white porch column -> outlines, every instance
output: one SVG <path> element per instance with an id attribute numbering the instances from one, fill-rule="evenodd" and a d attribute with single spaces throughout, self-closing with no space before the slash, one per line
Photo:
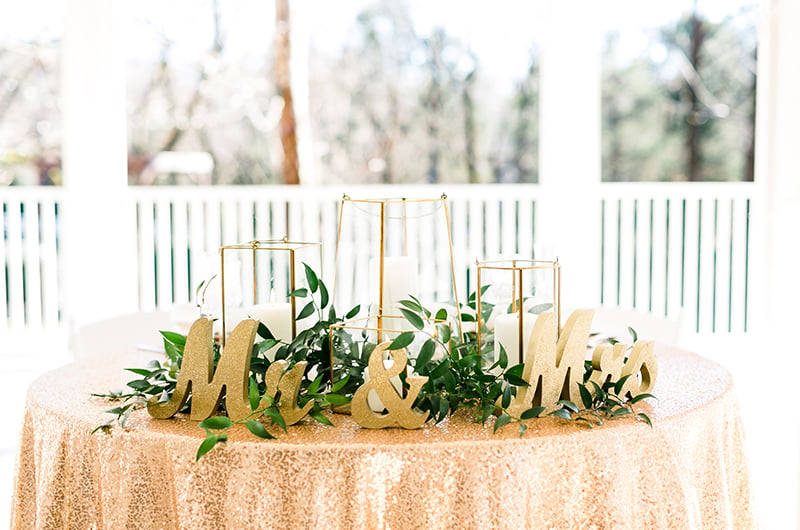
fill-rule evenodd
<path id="1" fill-rule="evenodd" d="M 565 0 L 549 3 L 548 17 L 543 26 L 549 30 L 544 37 L 540 75 L 540 113 L 539 180 L 544 199 L 536 203 L 536 242 L 551 248 L 559 258 L 562 268 L 562 302 L 566 308 L 593 307 L 599 303 L 600 281 L 600 211 L 597 193 L 601 175 L 601 75 L 602 37 L 596 15 L 602 3 L 590 0 Z"/>
<path id="2" fill-rule="evenodd" d="M 797 271 L 800 257 L 797 234 L 800 223 L 800 154 L 797 143 L 800 133 L 800 60 L 797 53 L 800 48 L 800 3 L 795 0 L 767 0 L 762 3 L 762 21 L 759 36 L 759 46 L 755 174 L 764 200 L 762 242 L 757 249 L 762 250 L 755 265 L 763 266 L 763 286 L 766 313 L 762 319 L 765 343 L 757 361 L 764 363 L 764 372 L 757 378 L 765 382 L 752 393 L 743 393 L 744 399 L 769 398 L 769 402 L 794 404 L 797 400 L 796 383 L 792 375 L 782 376 L 778 373 L 798 363 L 797 348 L 798 305 L 800 301 L 800 276 Z M 756 499 L 762 526 L 766 528 L 797 528 L 800 439 L 800 422 L 796 414 L 768 406 L 762 407 L 765 432 L 750 433 L 749 440 L 758 453 L 753 461 L 753 477 L 757 487 Z"/>
<path id="3" fill-rule="evenodd" d="M 67 321 L 73 326 L 135 310 L 137 306 L 137 288 L 135 212 L 127 195 L 127 163 L 124 30 L 120 10 L 123 0 L 65 0 L 65 23 L 62 47 L 63 181 L 67 193 L 62 213 L 63 269 Z"/>

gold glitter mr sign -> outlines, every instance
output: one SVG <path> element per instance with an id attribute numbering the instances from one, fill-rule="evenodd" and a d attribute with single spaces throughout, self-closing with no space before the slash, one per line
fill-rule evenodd
<path id="1" fill-rule="evenodd" d="M 215 414 L 224 394 L 228 416 L 235 422 L 252 414 L 248 395 L 251 354 L 259 321 L 248 319 L 239 323 L 230 335 L 220 356 L 216 370 L 213 366 L 212 319 L 202 318 L 194 322 L 187 336 L 181 368 L 175 390 L 169 401 L 160 404 L 157 397 L 151 398 L 147 410 L 152 417 L 160 419 L 170 418 L 182 409 L 191 394 L 190 419 L 203 420 Z M 277 406 L 288 425 L 295 423 L 307 414 L 313 405 L 311 401 L 302 408 L 297 408 L 297 399 L 306 363 L 301 361 L 286 372 L 286 361 L 276 361 L 271 364 L 265 375 L 266 395 L 274 399 L 279 390 L 282 398 Z M 265 397 L 259 404 L 258 409 L 269 407 Z"/>
<path id="2" fill-rule="evenodd" d="M 423 385 L 427 382 L 428 377 L 407 377 L 406 381 L 410 387 L 406 398 L 401 397 L 391 383 L 390 379 L 404 372 L 407 364 L 407 357 L 403 349 L 393 350 L 386 350 L 391 343 L 387 341 L 377 346 L 370 355 L 368 365 L 370 379 L 356 390 L 351 401 L 351 416 L 360 426 L 375 429 L 397 426 L 407 429 L 417 429 L 428 419 L 428 413 L 419 413 L 412 410 L 412 406 Z M 371 391 L 375 391 L 386 410 L 385 414 L 375 412 L 369 407 L 368 396 Z M 384 367 L 383 356 L 383 351 L 389 351 L 393 359 L 393 364 L 388 368 Z"/>

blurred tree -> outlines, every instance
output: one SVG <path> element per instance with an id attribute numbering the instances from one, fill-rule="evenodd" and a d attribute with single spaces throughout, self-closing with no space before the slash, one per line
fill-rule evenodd
<path id="1" fill-rule="evenodd" d="M 289 0 L 276 0 L 275 63 L 275 79 L 277 91 L 282 100 L 282 108 L 279 126 L 280 135 L 283 151 L 283 184 L 299 184 L 299 176 L 296 125 L 291 85 L 290 68 L 290 57 L 291 53 L 290 40 L 290 17 Z"/>
<path id="2" fill-rule="evenodd" d="M 492 157 L 493 181 L 498 182 L 532 183 L 538 181 L 539 107 L 539 67 L 540 57 L 538 48 L 534 46 L 529 52 L 528 67 L 524 77 L 517 81 L 511 101 L 502 115 L 503 124 L 501 128 L 496 151 Z"/>
<path id="3" fill-rule="evenodd" d="M 684 18 L 659 30 L 659 38 L 651 41 L 648 53 L 622 65 L 613 65 L 618 45 L 617 35 L 610 35 L 606 46 L 603 95 L 603 174 L 605 180 L 753 180 L 753 166 L 755 111 L 755 36 L 754 19 L 747 10 L 734 14 L 715 25 L 703 18 L 696 8 Z M 664 58 L 656 60 L 660 49 Z"/>

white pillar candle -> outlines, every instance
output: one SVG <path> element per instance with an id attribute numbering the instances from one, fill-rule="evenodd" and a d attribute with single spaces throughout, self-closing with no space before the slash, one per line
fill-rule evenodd
<path id="1" fill-rule="evenodd" d="M 508 367 L 524 362 L 529 340 L 535 323 L 536 316 L 529 313 L 523 313 L 522 348 L 522 361 L 520 361 L 519 326 L 519 317 L 517 313 L 503 314 L 497 315 L 494 319 L 494 330 L 495 334 L 494 353 L 494 361 L 499 360 L 501 344 L 505 349 L 508 359 Z"/>
<path id="2" fill-rule="evenodd" d="M 270 331 L 276 339 L 286 342 L 290 342 L 293 340 L 292 331 L 292 309 L 290 303 L 278 303 L 274 302 L 255 305 L 249 308 L 248 313 L 251 318 L 258 320 L 264 324 Z M 267 358 L 273 362 L 278 345 L 267 352 Z"/>
<path id="3" fill-rule="evenodd" d="M 401 315 L 398 304 L 399 300 L 409 299 L 409 295 L 418 296 L 417 259 L 410 257 L 402 256 L 400 257 L 384 257 L 383 306 L 383 315 L 397 316 Z M 380 283 L 380 258 L 372 258 L 370 262 L 370 279 L 371 291 L 370 302 L 375 308 L 379 307 L 380 297 L 379 287 Z"/>

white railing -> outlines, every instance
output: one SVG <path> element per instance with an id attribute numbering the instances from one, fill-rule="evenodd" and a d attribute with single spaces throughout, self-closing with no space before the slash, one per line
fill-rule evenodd
<path id="1" fill-rule="evenodd" d="M 0 205 L 3 217 L 3 235 L 0 239 L 0 264 L 4 265 L 0 279 L 0 331 L 7 332 L 26 329 L 34 331 L 58 327 L 62 316 L 60 265 L 58 214 L 64 190 L 53 188 L 15 188 L 1 190 L 0 195 Z"/>
<path id="2" fill-rule="evenodd" d="M 755 186 L 751 183 L 672 183 L 644 184 L 617 183 L 601 185 L 602 216 L 601 277 L 602 290 L 600 303 L 638 309 L 655 315 L 675 317 L 679 312 L 694 332 L 736 332 L 747 331 L 751 277 L 751 214 L 754 208 Z"/>
<path id="3" fill-rule="evenodd" d="M 695 332 L 746 332 L 751 302 L 751 215 L 757 200 L 753 184 L 647 184 L 617 183 L 600 185 L 600 215 L 595 233 L 586 236 L 601 239 L 600 253 L 592 263 L 570 264 L 571 270 L 596 277 L 601 286 L 599 304 L 632 308 L 669 317 L 681 312 Z M 214 260 L 219 246 L 259 239 L 278 239 L 287 235 L 296 240 L 323 241 L 323 271 L 332 271 L 342 188 L 260 186 L 256 187 L 136 187 L 128 190 L 137 219 L 138 278 L 129 278 L 139 286 L 138 310 L 150 310 L 193 300 L 194 287 L 209 275 L 209 262 Z M 0 243 L 0 263 L 4 263 L 0 292 L 0 329 L 7 332 L 56 327 L 64 319 L 58 213 L 64 198 L 62 190 L 49 188 L 7 188 L 1 194 L 4 236 Z M 447 192 L 459 296 L 474 290 L 474 261 L 481 257 L 512 255 L 535 257 L 537 202 L 562 200 L 535 185 L 347 187 L 350 197 L 436 197 Z"/>

